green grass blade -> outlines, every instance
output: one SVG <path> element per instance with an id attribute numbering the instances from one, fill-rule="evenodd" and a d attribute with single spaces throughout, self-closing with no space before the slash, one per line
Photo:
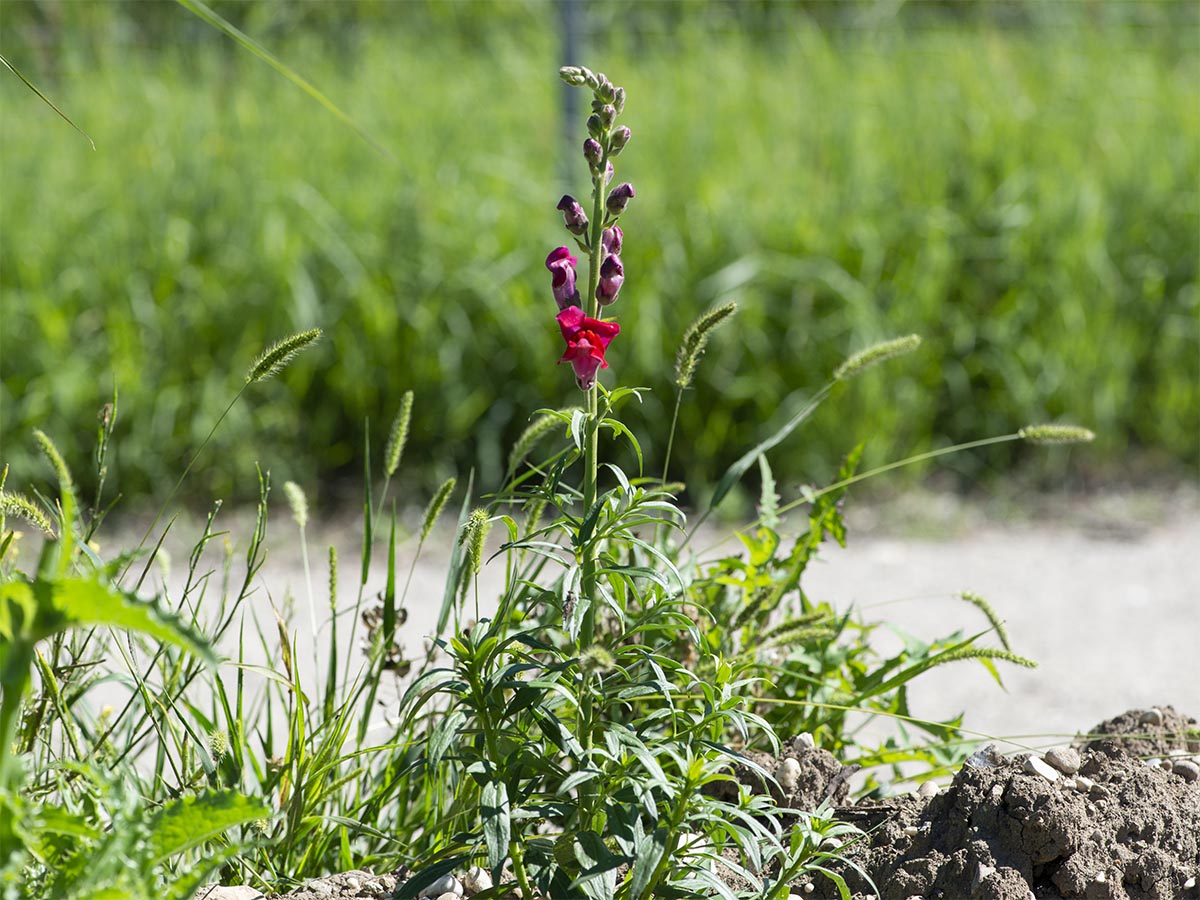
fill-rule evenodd
<path id="1" fill-rule="evenodd" d="M 0 63 L 6 67 L 59 116 L 88 141 L 95 152 L 96 146 L 92 138 L 75 123 L 32 83 L 9 61 L 0 53 Z"/>
<path id="2" fill-rule="evenodd" d="M 222 17 L 199 0 L 177 0 L 181 5 L 206 22 L 224 33 L 247 50 L 269 65 L 302 90 L 355 132 L 375 150 L 392 161 L 396 161 L 394 155 L 381 144 L 351 117 L 329 99 L 326 95 L 260 44 Z"/>

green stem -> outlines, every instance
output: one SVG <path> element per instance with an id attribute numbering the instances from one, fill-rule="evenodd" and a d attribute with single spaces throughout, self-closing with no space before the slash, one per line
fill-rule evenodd
<path id="1" fill-rule="evenodd" d="M 160 520 L 167 507 L 173 500 L 195 463 L 210 441 L 223 421 L 241 397 L 249 383 L 243 384 L 213 425 L 205 439 L 192 456 L 185 469 L 178 479 L 136 547 L 129 557 L 128 561 L 116 579 L 116 583 L 119 585 Z M 147 570 L 152 560 L 148 560 L 146 564 Z"/>
<path id="2" fill-rule="evenodd" d="M 599 310 L 597 292 L 600 275 L 604 218 L 604 177 L 607 161 L 606 153 L 593 176 L 593 211 L 589 247 L 589 267 L 587 300 L 588 316 L 595 318 Z M 588 392 L 588 421 L 585 437 L 585 461 L 583 477 L 583 517 L 587 517 L 596 501 L 596 486 L 598 471 L 598 388 L 594 383 Z M 592 643 L 595 629 L 595 579 L 596 557 L 594 546 L 590 541 L 583 549 L 581 590 L 588 603 L 579 637 L 580 650 L 584 650 Z M 585 732 L 582 736 L 585 748 L 590 746 L 590 721 L 585 721 Z"/>
<path id="3" fill-rule="evenodd" d="M 847 487 L 871 477 L 909 465 L 957 452 L 1021 439 L 1020 433 L 1012 433 L 958 444 L 925 452 L 875 468 L 827 486 L 820 490 L 792 501 L 780 507 L 777 512 L 781 514 L 792 510 L 803 504 L 811 502 L 831 492 Z M 746 531 L 761 523 L 761 516 L 742 526 L 738 531 Z M 712 544 L 700 552 L 702 556 L 715 548 L 720 544 Z"/>

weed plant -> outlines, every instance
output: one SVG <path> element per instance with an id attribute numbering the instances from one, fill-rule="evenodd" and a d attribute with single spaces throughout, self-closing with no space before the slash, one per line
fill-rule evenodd
<path id="1" fill-rule="evenodd" d="M 841 385 L 922 344 L 915 334 L 875 344 L 847 358 L 786 422 L 728 466 L 693 524 L 675 501 L 681 485 L 645 473 L 640 440 L 623 415 L 648 395 L 645 388 L 603 386 L 600 375 L 646 325 L 624 279 L 640 279 L 622 229 L 636 192 L 613 173 L 633 132 L 620 122 L 626 93 L 603 75 L 571 66 L 560 74 L 592 99 L 583 152 L 591 188 L 583 203 L 568 195 L 558 203 L 572 241 L 547 257 L 564 355 L 582 392 L 579 404 L 538 410 L 507 456 L 507 471 L 490 494 L 448 478 L 432 496 L 417 534 L 417 556 L 453 497 L 460 496 L 457 534 L 435 632 L 413 659 L 399 648 L 411 575 L 396 571 L 398 518 L 388 490 L 408 448 L 418 402 L 404 393 L 384 447 L 380 491 L 366 453 L 360 574 L 354 599 L 337 596 L 338 555 L 330 547 L 328 604 L 317 610 L 307 551 L 308 504 L 302 487 L 286 486 L 303 553 L 308 616 L 328 635 L 324 658 L 307 665 L 288 614 L 251 597 L 265 550 L 270 477 L 260 471 L 258 512 L 238 580 L 227 541 L 221 571 L 205 568 L 205 548 L 223 538 L 215 504 L 191 553 L 182 589 L 141 597 L 170 524 L 129 551 L 106 560 L 92 542 L 105 513 L 104 477 L 118 415 L 117 398 L 102 411 L 95 454 L 97 491 L 90 510 L 81 509 L 66 461 L 46 435 L 35 436 L 55 475 L 57 496 L 0 491 L 0 639 L 0 890 L 6 898 L 187 897 L 209 876 L 280 891 L 302 879 L 352 867 L 412 866 L 400 896 L 413 897 L 445 875 L 471 869 L 483 896 L 626 898 L 698 896 L 784 898 L 798 873 L 818 871 L 859 833 L 828 808 L 796 809 L 779 805 L 775 774 L 753 762 L 748 750 L 779 751 L 782 740 L 804 734 L 845 761 L 877 770 L 902 763 L 941 773 L 966 754 L 959 721 L 921 722 L 908 715 L 908 685 L 925 670 L 949 663 L 1031 664 L 1015 653 L 987 601 L 970 597 L 989 627 L 919 642 L 885 658 L 872 647 L 872 624 L 807 596 L 803 571 L 826 540 L 846 541 L 841 509 L 850 485 L 879 472 L 953 451 L 949 447 L 860 473 L 861 445 L 849 451 L 832 483 L 783 502 L 768 457 Z M 694 393 L 703 355 L 736 320 L 732 305 L 702 313 L 683 337 L 671 378 L 677 415 Z M 755 466 L 762 484 L 756 518 L 737 531 L 735 547 L 696 548 L 700 526 Z M 310 330 L 276 343 L 259 356 L 209 432 L 320 337 Z M 1081 428 L 1047 424 L 971 444 L 1072 442 L 1092 437 Z M 39 562 L 29 573 L 15 553 L 14 517 L 45 532 Z M 881 715 L 903 726 L 880 746 L 858 740 L 860 722 Z M 386 534 L 387 579 L 378 601 L 364 596 L 368 573 Z M 481 596 L 478 576 L 485 564 L 504 565 L 504 588 L 498 597 Z M 96 709 L 88 696 L 104 683 L 123 687 L 125 703 Z M 361 623 L 366 657 L 346 656 L 346 633 Z M 390 680 L 401 696 L 380 718 L 379 692 Z M 619 444 L 638 462 L 628 471 L 611 460 Z M 268 664 L 252 663 L 247 644 L 259 644 Z M 994 631 L 1001 647 L 980 643 Z M 630 248 L 646 228 L 634 224 Z"/>
<path id="2" fill-rule="evenodd" d="M 635 271 L 640 327 L 623 342 L 626 383 L 653 389 L 624 413 L 655 473 L 662 467 L 673 398 L 668 360 L 698 309 L 739 302 L 741 326 L 718 344 L 695 378 L 704 402 L 682 406 L 670 476 L 688 482 L 693 507 L 743 448 L 783 424 L 851 348 L 914 331 L 926 339 L 922 353 L 902 361 L 904 379 L 869 372 L 772 465 L 781 486 L 828 481 L 844 448 L 866 440 L 864 464 L 872 467 L 909 452 L 1076 414 L 1101 435 L 1087 464 L 1127 474 L 1139 457 L 1164 470 L 1200 462 L 1196 172 L 1200 169 L 1200 68 L 1194 11 L 1177 22 L 1152 17 L 1189 4 L 1054 4 L 1049 27 L 964 27 L 954 14 L 934 27 L 825 28 L 792 4 L 767 4 L 779 17 L 766 33 L 727 23 L 711 7 L 666 26 L 644 12 L 604 10 L 591 39 L 632 91 L 655 100 L 638 115 L 638 156 L 628 162 L 644 236 L 622 257 Z M 316 505 L 335 494 L 327 474 L 358 478 L 365 421 L 420 384 L 405 476 L 418 494 L 471 467 L 494 486 L 528 415 L 558 389 L 541 363 L 557 338 L 543 328 L 540 265 L 528 245 L 553 240 L 536 187 L 561 170 L 561 96 L 543 75 L 559 62 L 558 22 L 550 4 L 383 4 L 363 28 L 288 31 L 284 7 L 237 9 L 243 26 L 332 97 L 397 158 L 388 161 L 285 79 L 179 8 L 138 11 L 125 31 L 120 4 L 67 3 L 58 44 L 21 29 L 17 4 L 6 11 L 6 53 L 96 140 L 96 152 L 12 77 L 0 78 L 4 114 L 0 259 L 4 316 L 3 410 L 6 436 L 50 429 L 71 460 L 90 452 L 77 427 L 120 384 L 127 428 L 109 480 L 128 496 L 167 489 L 228 398 L 222 379 L 277 334 L 323 325 L 335 350 L 232 411 L 204 468 L 188 481 L 198 506 L 212 495 L 255 501 L 254 460 L 273 458 L 276 480 L 305 483 Z M 1071 463 L 1010 442 L 956 458 L 949 467 L 966 481 L 987 472 L 1004 482 L 1026 465 L 1059 482 Z M 4 454 L 22 472 L 37 461 L 33 447 L 13 438 Z M 1105 26 L 1101 8 L 1149 23 Z M 936 15 L 931 4 L 908 4 L 901 13 Z M 757 485 L 727 506 L 752 507 Z"/>

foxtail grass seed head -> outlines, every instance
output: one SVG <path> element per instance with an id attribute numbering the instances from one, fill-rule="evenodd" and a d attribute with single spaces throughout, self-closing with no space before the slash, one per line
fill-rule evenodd
<path id="1" fill-rule="evenodd" d="M 55 537 L 56 533 L 50 520 L 42 510 L 32 501 L 20 493 L 0 491 L 0 518 L 16 518 L 22 520 L 35 527 L 51 538 Z"/>
<path id="2" fill-rule="evenodd" d="M 579 662 L 580 670 L 586 674 L 604 673 L 611 670 L 615 665 L 616 661 L 612 653 L 602 646 L 594 644 L 582 653 Z"/>
<path id="3" fill-rule="evenodd" d="M 567 230 L 576 235 L 584 235 L 588 231 L 589 221 L 580 202 L 570 195 L 563 195 L 556 208 L 564 213 L 564 223 Z"/>
<path id="4" fill-rule="evenodd" d="M 1012 650 L 1007 632 L 1003 622 L 989 603 L 982 597 L 972 592 L 962 591 L 959 596 L 966 602 L 974 606 L 982 612 L 994 629 L 1002 645 L 1007 652 Z"/>
<path id="5" fill-rule="evenodd" d="M 1019 437 L 1032 443 L 1045 445 L 1061 444 L 1088 443 L 1095 439 L 1095 435 L 1091 430 L 1078 426 L 1061 424 L 1037 424 L 1022 428 L 1018 433 Z"/>
<path id="6" fill-rule="evenodd" d="M 693 322 L 686 331 L 676 356 L 675 377 L 676 386 L 682 391 L 691 385 L 697 365 L 713 332 L 736 312 L 737 304 L 732 302 L 706 312 Z"/>
<path id="7" fill-rule="evenodd" d="M 34 429 L 34 436 L 46 457 L 55 471 L 60 487 L 63 492 L 73 491 L 74 487 L 73 481 L 64 459 L 51 439 L 39 429 Z"/>
<path id="8" fill-rule="evenodd" d="M 210 754 L 213 762 L 220 762 L 228 750 L 228 736 L 223 732 L 214 732 L 209 735 L 208 741 Z"/>
<path id="9" fill-rule="evenodd" d="M 297 525 L 301 530 L 305 529 L 308 519 L 308 506 L 306 497 L 302 488 L 295 481 L 287 481 L 284 485 L 284 493 Z"/>
<path id="10" fill-rule="evenodd" d="M 424 542 L 429 535 L 453 491 L 456 485 L 456 478 L 450 477 L 438 489 L 425 510 L 420 536 L 420 542 Z"/>
<path id="11" fill-rule="evenodd" d="M 514 444 L 509 456 L 508 465 L 510 471 L 515 471 L 516 467 L 525 459 L 536 444 L 547 434 L 560 425 L 562 420 L 556 416 L 549 414 L 544 414 L 534 419 L 524 430 Z"/>
<path id="12" fill-rule="evenodd" d="M 911 334 L 906 336 L 877 343 L 853 355 L 844 361 L 833 374 L 836 381 L 845 381 L 858 375 L 867 369 L 877 364 L 908 353 L 920 346 L 922 340 L 919 335 Z"/>
<path id="13" fill-rule="evenodd" d="M 468 563 L 471 574 L 476 575 L 481 571 L 486 538 L 491 526 L 491 519 L 486 509 L 476 508 L 470 515 L 464 527 L 462 541 L 467 548 Z"/>
<path id="14" fill-rule="evenodd" d="M 414 397 L 413 392 L 410 390 L 405 392 L 402 398 L 399 410 L 393 422 L 385 450 L 385 476 L 391 478 L 398 468 L 408 437 Z"/>
<path id="15" fill-rule="evenodd" d="M 266 380 L 280 373 L 301 353 L 316 343 L 322 335 L 321 329 L 317 328 L 292 335 L 272 345 L 262 352 L 249 369 L 246 376 L 246 383 L 254 383 Z"/>

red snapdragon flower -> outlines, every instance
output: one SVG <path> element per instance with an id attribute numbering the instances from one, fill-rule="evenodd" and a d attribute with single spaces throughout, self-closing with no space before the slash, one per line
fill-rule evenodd
<path id="1" fill-rule="evenodd" d="M 565 309 L 556 317 L 567 347 L 559 363 L 571 361 L 580 389 L 588 390 L 594 385 L 597 370 L 609 367 L 604 355 L 607 347 L 620 330 L 617 323 L 598 320 L 585 316 L 581 308 L 572 306 Z"/>

